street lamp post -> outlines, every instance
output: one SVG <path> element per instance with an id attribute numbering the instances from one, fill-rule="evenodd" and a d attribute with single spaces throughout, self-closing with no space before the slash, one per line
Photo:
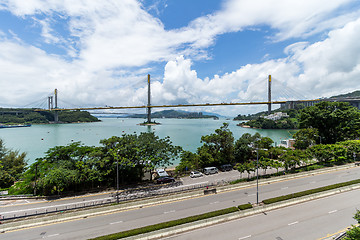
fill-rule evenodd
<path id="1" fill-rule="evenodd" d="M 116 201 L 118 205 L 119 202 L 119 176 L 118 161 L 118 157 L 117 159 L 116 166 L 117 178 L 117 182 L 116 197 Z"/>
<path id="2" fill-rule="evenodd" d="M 36 196 L 37 192 L 36 194 L 37 182 L 37 171 L 38 165 L 36 162 L 35 167 L 35 177 L 34 192 L 34 196 Z"/>
<path id="3" fill-rule="evenodd" d="M 257 206 L 259 203 L 259 196 L 258 181 L 258 172 L 259 160 L 258 151 L 258 147 L 257 149 L 257 168 L 256 166 L 257 170 L 256 169 L 257 173 Z"/>

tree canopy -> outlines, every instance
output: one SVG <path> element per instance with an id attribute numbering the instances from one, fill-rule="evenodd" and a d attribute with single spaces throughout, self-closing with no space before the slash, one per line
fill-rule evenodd
<path id="1" fill-rule="evenodd" d="M 15 151 L 7 149 L 4 144 L 2 140 L 0 138 L 0 188 L 7 188 L 11 186 L 14 182 L 20 179 L 21 175 L 24 171 L 26 168 L 26 154 L 24 153 L 19 153 L 19 151 Z"/>
<path id="2" fill-rule="evenodd" d="M 299 122 L 300 128 L 312 128 L 317 129 L 320 138 L 322 143 L 327 144 L 335 143 L 339 141 L 350 140 L 359 138 L 360 134 L 360 114 L 359 110 L 351 106 L 347 103 L 341 102 L 321 102 L 315 105 L 301 110 L 299 117 Z"/>
<path id="3" fill-rule="evenodd" d="M 102 146 L 98 147 L 89 146 L 85 146 L 79 142 L 73 143 L 66 146 L 57 146 L 48 150 L 44 157 L 36 159 L 35 163 L 30 166 L 28 171 L 24 175 L 24 180 L 21 184 L 23 189 L 27 193 L 31 193 L 36 184 L 37 193 L 47 195 L 58 194 L 68 191 L 82 191 L 97 187 L 114 187 L 116 182 L 116 166 L 118 162 L 120 176 L 123 183 L 135 183 L 141 180 L 144 168 L 151 169 L 162 166 L 170 165 L 180 154 L 181 148 L 177 146 L 173 146 L 169 138 L 160 138 L 153 133 L 141 133 L 140 135 L 132 134 L 125 134 L 120 137 L 112 137 L 108 139 L 101 140 Z"/>

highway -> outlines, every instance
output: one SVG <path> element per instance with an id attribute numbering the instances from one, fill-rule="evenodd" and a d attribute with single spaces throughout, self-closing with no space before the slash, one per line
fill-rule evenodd
<path id="1" fill-rule="evenodd" d="M 256 187 L 252 187 L 244 189 L 228 191 L 219 194 L 193 198 L 181 201 L 176 201 L 165 204 L 161 204 L 130 210 L 120 210 L 115 213 L 91 217 L 84 219 L 67 221 L 60 223 L 24 229 L 11 232 L 6 232 L 1 234 L 1 239 L 41 239 L 45 238 L 54 239 L 87 239 L 93 237 L 135 228 L 138 227 L 157 223 L 194 215 L 238 205 L 244 203 L 256 201 Z M 360 168 L 358 167 L 329 173 L 322 174 L 274 183 L 262 185 L 259 189 L 260 195 L 260 200 L 276 196 L 300 191 L 355 179 L 359 179 L 360 175 Z M 33 208 L 35 204 L 25 205 Z M 0 228 L 7 227 L 4 223 Z M 6 211 L 13 210 L 6 207 Z M 5 212 L 3 208 L 1 208 L 1 212 Z M 16 208 L 21 206 L 12 206 Z"/>
<path id="2" fill-rule="evenodd" d="M 197 239 L 216 240 L 220 239 L 233 240 L 300 240 L 333 239 L 326 236 L 344 229 L 357 222 L 353 219 L 356 209 L 360 209 L 360 191 L 357 190 L 335 195 L 329 197 L 308 202 L 244 218 L 184 233 L 170 237 L 164 238 L 170 240 L 184 240 Z"/>

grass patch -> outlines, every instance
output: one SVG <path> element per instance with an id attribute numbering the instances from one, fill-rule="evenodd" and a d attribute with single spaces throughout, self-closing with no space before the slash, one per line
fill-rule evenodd
<path id="1" fill-rule="evenodd" d="M 282 201 L 300 197 L 325 191 L 334 189 L 360 183 L 360 179 L 356 179 L 351 181 L 340 183 L 335 184 L 322 187 L 308 190 L 300 192 L 290 194 L 272 198 L 271 198 L 261 201 L 265 204 L 270 204 Z"/>
<path id="2" fill-rule="evenodd" d="M 128 237 L 146 233 L 166 228 L 168 228 L 176 226 L 201 220 L 218 216 L 222 215 L 239 211 L 240 210 L 236 207 L 230 207 L 232 208 L 228 208 L 203 214 L 188 217 L 180 219 L 162 223 L 147 226 L 130 230 L 117 233 L 99 237 L 91 239 L 94 240 L 114 240 Z"/>
<path id="3" fill-rule="evenodd" d="M 243 204 L 238 206 L 239 211 L 240 210 L 244 210 L 252 208 L 252 204 L 248 203 L 249 204 Z"/>

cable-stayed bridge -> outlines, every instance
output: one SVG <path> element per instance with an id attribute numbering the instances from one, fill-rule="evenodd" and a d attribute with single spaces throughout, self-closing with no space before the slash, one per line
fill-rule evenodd
<path id="1" fill-rule="evenodd" d="M 252 105 L 268 105 L 268 113 L 270 114 L 272 104 L 280 104 L 282 108 L 287 108 L 285 109 L 294 108 L 298 104 L 302 104 L 305 106 L 311 106 L 316 103 L 321 101 L 325 101 L 325 99 L 305 99 L 305 98 L 302 94 L 295 91 L 290 88 L 283 83 L 272 78 L 270 74 L 266 80 L 267 84 L 267 100 L 259 101 L 252 101 L 252 99 L 236 102 L 207 103 L 162 105 L 151 105 L 151 92 L 150 75 L 148 75 L 147 80 L 148 85 L 147 104 L 136 106 L 111 106 L 89 107 L 77 107 L 73 106 L 64 108 L 58 105 L 58 96 L 56 88 L 54 93 L 47 97 L 45 105 L 42 101 L 42 107 L 36 109 L 36 111 L 55 111 L 55 121 L 57 121 L 57 112 L 69 110 L 69 111 L 88 110 L 103 110 L 126 109 L 147 109 L 148 122 L 151 122 L 151 109 L 156 108 L 201 107 L 221 106 Z M 360 100 L 352 100 L 352 105 L 357 104 L 357 107 L 360 108 Z M 254 83 L 253 85 L 257 87 L 263 85 L 265 79 L 260 81 L 263 83 Z M 336 99 L 326 99 L 327 101 L 340 101 Z M 116 113 L 119 114 L 126 114 L 124 113 Z M 107 112 L 101 112 L 104 114 Z"/>

